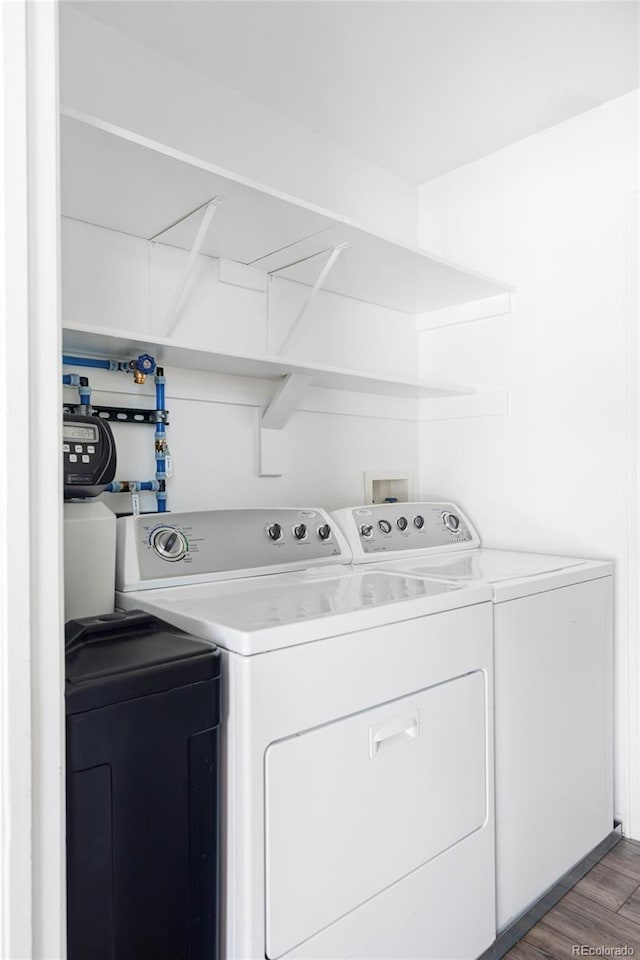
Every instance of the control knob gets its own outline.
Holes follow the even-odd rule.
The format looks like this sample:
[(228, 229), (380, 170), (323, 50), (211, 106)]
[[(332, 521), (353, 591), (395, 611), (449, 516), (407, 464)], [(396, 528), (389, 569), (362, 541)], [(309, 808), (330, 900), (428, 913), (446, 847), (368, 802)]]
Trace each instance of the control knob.
[(405, 516), (401, 516), (396, 521), (398, 529), (402, 531), (406, 530), (408, 522)]
[(381, 519), (378, 523), (379, 528), (382, 532), (387, 534), (391, 532), (392, 526), (390, 522), (385, 519)]
[(416, 515), (413, 521), (416, 528), (420, 530), (424, 527), (425, 521), (423, 515)]
[(157, 556), (164, 560), (174, 562), (182, 559), (186, 554), (188, 550), (188, 544), (183, 534), (179, 531), (172, 527), (159, 527), (153, 534), (151, 542), (153, 549)]
[(459, 531), (460, 525), (460, 520), (458, 516), (448, 512), (442, 513), (442, 519), (446, 528), (451, 532), (455, 533)]
[(319, 537), (322, 541), (326, 541), (330, 539), (331, 533), (331, 528), (329, 524), (324, 524), (318, 527), (317, 532)]
[(362, 537), (367, 538), (371, 538), (373, 531), (373, 524), (360, 524), (360, 533)]
[(268, 535), (272, 541), (276, 542), (280, 542), (283, 538), (283, 534), (281, 525), (278, 522), (268, 525), (267, 530)]
[(293, 526), (293, 533), (296, 540), (301, 541), (305, 540), (307, 536), (307, 526), (303, 523), (301, 523)]

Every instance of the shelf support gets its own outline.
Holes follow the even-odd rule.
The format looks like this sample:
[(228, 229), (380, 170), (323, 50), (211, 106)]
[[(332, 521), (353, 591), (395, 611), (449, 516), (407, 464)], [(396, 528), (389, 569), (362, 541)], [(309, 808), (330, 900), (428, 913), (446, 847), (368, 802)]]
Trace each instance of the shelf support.
[(187, 285), (209, 230), (213, 218), (223, 201), (221, 197), (215, 197), (206, 204), (205, 211), (188, 257), (183, 275), (176, 289), (166, 317), (165, 326), (165, 336), (170, 337), (173, 333), (177, 324), (179, 312)]
[[(348, 243), (342, 243), (333, 248), (318, 277), (292, 324), (279, 349), (278, 353), (283, 354), (287, 351), (293, 338), (298, 330), (305, 315), (312, 304), (315, 300), (327, 277), (341, 253), (350, 246)], [(277, 273), (284, 269), (280, 267), (278, 271), (273, 271), (273, 273)]]
[(282, 431), (312, 381), (311, 375), (292, 373), (286, 376), (262, 414), (260, 423), (259, 476), (281, 476), (283, 472), (282, 464), (283, 458), (283, 436)]

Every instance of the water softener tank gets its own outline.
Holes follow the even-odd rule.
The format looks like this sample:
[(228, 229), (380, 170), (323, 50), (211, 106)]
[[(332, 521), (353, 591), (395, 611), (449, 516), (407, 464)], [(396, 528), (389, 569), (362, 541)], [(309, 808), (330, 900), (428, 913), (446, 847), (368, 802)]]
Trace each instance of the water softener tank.
[(145, 612), (131, 611), (69, 622), (66, 626), (67, 862), (68, 960), (216, 960), (218, 953), (218, 780), (219, 672), (220, 656), (214, 646), (177, 630)]
[(115, 476), (116, 462), (115, 442), (109, 424), (94, 416), (65, 414), (63, 425), (64, 546), (65, 621), (114, 612), (114, 600), (116, 535), (116, 517), (105, 505), (92, 499), (100, 495)]
[(116, 537), (116, 517), (103, 502), (89, 500), (64, 503), (64, 571), (65, 621), (114, 612)]

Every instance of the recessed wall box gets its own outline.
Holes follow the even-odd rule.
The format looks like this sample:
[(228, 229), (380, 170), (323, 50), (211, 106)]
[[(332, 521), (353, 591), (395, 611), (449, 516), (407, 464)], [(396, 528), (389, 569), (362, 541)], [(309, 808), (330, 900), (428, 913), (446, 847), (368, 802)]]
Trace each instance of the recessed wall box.
[(384, 470), (372, 471), (364, 471), (364, 487), (365, 503), (382, 503), (389, 501), (407, 502), (412, 500), (414, 496), (414, 472), (407, 469), (394, 469), (388, 468)]

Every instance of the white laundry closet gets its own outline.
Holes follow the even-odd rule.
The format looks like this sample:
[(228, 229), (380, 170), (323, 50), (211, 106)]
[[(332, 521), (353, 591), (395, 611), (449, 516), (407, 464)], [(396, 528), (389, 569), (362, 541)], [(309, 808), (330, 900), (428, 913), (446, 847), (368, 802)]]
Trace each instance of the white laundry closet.
[[(491, 547), (598, 558), (614, 563), (615, 813), (627, 835), (640, 840), (640, 729), (638, 401), (638, 9), (636, 3), (518, 4), (294, 2), (16, 2), (4, 5), (4, 274), (6, 322), (0, 347), (0, 489), (3, 710), (3, 946), (10, 956), (56, 957), (64, 953), (63, 836), (62, 560), (57, 420), (74, 391), (61, 385), (57, 355), (117, 358), (151, 353), (165, 369), (172, 474), (167, 483), (169, 510), (316, 505), (330, 510), (366, 501), (372, 478), (400, 478), (404, 499), (450, 499), (464, 506)], [(155, 470), (153, 442), (143, 428), (115, 423), (119, 478), (147, 479)], [(105, 405), (152, 405), (152, 381), (137, 386), (129, 375), (91, 370), (92, 395)], [(129, 493), (101, 497), (114, 512), (130, 509)], [(141, 493), (142, 509), (154, 510), (153, 493)]]

